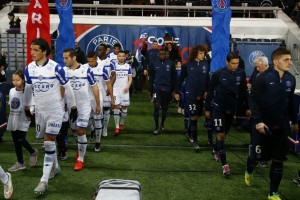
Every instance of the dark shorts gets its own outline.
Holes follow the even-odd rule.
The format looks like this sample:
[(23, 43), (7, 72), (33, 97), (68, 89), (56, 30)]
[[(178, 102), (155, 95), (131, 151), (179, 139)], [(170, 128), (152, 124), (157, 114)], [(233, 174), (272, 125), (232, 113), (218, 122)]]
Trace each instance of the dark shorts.
[(252, 143), (251, 152), (254, 154), (257, 161), (264, 160), (264, 161), (273, 160), (285, 161), (287, 159), (288, 147), (288, 135), (290, 131), (290, 127), (287, 121), (286, 125), (277, 126), (273, 126), (267, 125), (268, 126), (270, 130), (268, 134), (262, 134), (258, 132), (255, 128), (254, 124), (252, 138)]
[(196, 116), (194, 115), (202, 116), (203, 114), (203, 100), (200, 96), (196, 96), (188, 94), (186, 95), (187, 101), (188, 111), (190, 116)]
[(216, 133), (228, 133), (230, 129), (232, 122), (233, 122), (234, 114), (232, 111), (224, 111), (219, 109), (215, 107), (213, 107), (213, 126)]
[(61, 128), (59, 132), (59, 134), (68, 135), (69, 122), (67, 120), (66, 122), (62, 122)]
[(170, 105), (169, 104), (171, 100), (171, 93), (169, 92), (155, 89), (153, 95), (154, 100), (154, 104), (164, 106)]

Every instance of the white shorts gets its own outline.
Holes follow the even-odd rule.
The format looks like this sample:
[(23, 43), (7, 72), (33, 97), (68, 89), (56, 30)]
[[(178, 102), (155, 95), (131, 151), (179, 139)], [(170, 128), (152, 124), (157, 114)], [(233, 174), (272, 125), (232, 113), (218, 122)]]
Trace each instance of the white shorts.
[(122, 90), (118, 89), (114, 89), (113, 91), (115, 103), (115, 105), (125, 106), (129, 106), (130, 104), (129, 92), (125, 93), (124, 92), (122, 88)]
[(76, 122), (77, 127), (85, 128), (89, 127), (88, 126), (91, 110), (91, 108), (90, 104), (80, 104), (82, 105), (77, 105), (78, 113), (77, 124)]
[(56, 135), (59, 133), (63, 119), (64, 114), (63, 112), (59, 113), (41, 113), (37, 112), (35, 113), (36, 127), (36, 137), (37, 139), (41, 139), (44, 138), (45, 133), (51, 135)]

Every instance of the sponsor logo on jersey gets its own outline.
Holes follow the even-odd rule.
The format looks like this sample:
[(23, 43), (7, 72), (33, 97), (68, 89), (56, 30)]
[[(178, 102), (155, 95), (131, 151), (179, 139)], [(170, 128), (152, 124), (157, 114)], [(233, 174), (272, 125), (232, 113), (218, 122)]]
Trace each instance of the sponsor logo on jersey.
[(255, 61), (257, 57), (265, 56), (265, 55), (262, 51), (258, 50), (254, 51), (249, 55), (249, 64), (250, 62), (251, 66), (255, 66)]
[(14, 97), (11, 101), (11, 108), (14, 109), (18, 109), (20, 107), (20, 103), (21, 104), (19, 99)]
[(49, 127), (55, 127), (59, 128), (61, 125), (57, 123), (53, 122), (50, 122), (46, 125)]
[(86, 85), (84, 84), (86, 83), (83, 83), (79, 81), (71, 81), (71, 85), (74, 91), (75, 90), (79, 90)]
[(113, 36), (114, 35), (105, 34), (101, 34), (96, 36), (89, 41), (86, 49), (88, 50), (92, 50), (96, 52), (99, 45), (104, 43), (105, 44), (112, 48), (117, 43), (119, 43), (121, 45), (121, 49), (124, 49), (122, 44), (119, 39)]
[(86, 122), (87, 124), (88, 120), (80, 118), (78, 118), (77, 121), (80, 122)]
[(35, 92), (47, 92), (49, 89), (53, 88), (54, 84), (52, 84), (45, 82), (36, 82), (33, 87)]
[(291, 87), (292, 85), (291, 81), (286, 81), (286, 85), (287, 87), (286, 91), (291, 91)]
[(242, 77), (238, 76), (236, 78), (236, 85), (240, 85), (241, 78)]
[(43, 76), (41, 75), (37, 78), (41, 81), (43, 80)]

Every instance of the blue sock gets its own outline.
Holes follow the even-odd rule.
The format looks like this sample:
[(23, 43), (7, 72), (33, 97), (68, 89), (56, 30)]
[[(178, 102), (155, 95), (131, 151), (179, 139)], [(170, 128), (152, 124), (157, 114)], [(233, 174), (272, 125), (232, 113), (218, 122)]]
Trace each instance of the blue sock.
[(222, 166), (226, 164), (227, 164), (226, 153), (226, 147), (224, 141), (225, 140), (217, 140), (216, 143), (217, 148), (219, 153), (222, 165)]

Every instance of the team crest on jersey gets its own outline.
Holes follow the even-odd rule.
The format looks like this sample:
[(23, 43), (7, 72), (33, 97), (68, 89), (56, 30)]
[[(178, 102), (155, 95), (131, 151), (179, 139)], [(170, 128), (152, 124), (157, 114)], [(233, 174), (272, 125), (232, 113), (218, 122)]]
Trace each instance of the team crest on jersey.
[(121, 49), (124, 49), (122, 44), (119, 39), (113, 36), (114, 35), (104, 34), (100, 34), (102, 35), (98, 35), (91, 39), (88, 44), (86, 50), (87, 52), (85, 53), (88, 53), (88, 51), (92, 50), (96, 52), (99, 45), (104, 43), (105, 44), (109, 47), (113, 48), (113, 46), (117, 43), (119, 43), (121, 45)]
[(292, 85), (291, 81), (286, 81), (286, 85), (287, 87), (286, 91), (291, 91), (291, 87)]
[(219, 13), (223, 13), (227, 12), (230, 8), (230, 0), (213, 0), (212, 3), (213, 9)]
[(76, 80), (76, 76), (72, 76), (72, 79), (75, 80)]
[(238, 76), (236, 78), (236, 85), (240, 85), (241, 78), (242, 77)]
[(41, 81), (43, 80), (43, 76), (41, 75), (37, 78)]
[(254, 51), (249, 55), (249, 64), (250, 62), (251, 66), (255, 66), (255, 61), (257, 57), (265, 56), (265, 55), (262, 51), (258, 50)]
[(17, 109), (20, 107), (20, 103), (21, 104), (19, 99), (17, 98), (13, 98), (11, 101), (11, 108), (13, 109)]
[(56, 5), (59, 9), (64, 10), (65, 10), (69, 9), (71, 5), (71, 1), (69, 0), (58, 0), (60, 1), (56, 1)]
[(206, 66), (202, 66), (203, 73), (206, 73)]
[(50, 89), (53, 88), (54, 84), (52, 84), (45, 82), (36, 82), (33, 86), (35, 92), (46, 92)]
[(166, 65), (166, 70), (169, 71), (170, 71), (170, 65)]

